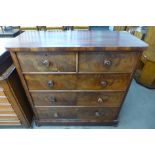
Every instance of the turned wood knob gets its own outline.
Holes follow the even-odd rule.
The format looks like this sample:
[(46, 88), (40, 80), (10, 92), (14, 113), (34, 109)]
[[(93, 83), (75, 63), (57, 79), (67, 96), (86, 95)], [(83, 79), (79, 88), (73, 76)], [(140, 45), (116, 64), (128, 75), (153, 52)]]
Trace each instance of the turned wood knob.
[(104, 113), (101, 113), (97, 111), (95, 112), (95, 116), (99, 117), (100, 116), (104, 116)]
[(97, 112), (95, 112), (95, 116), (98, 116), (96, 117), (100, 116), (100, 114), (97, 110)]
[(45, 59), (46, 60), (42, 60), (42, 64), (47, 67), (51, 66), (50, 65), (50, 64), (49, 60)]
[(104, 80), (105, 81), (101, 81), (101, 85), (104, 87), (106, 87), (108, 84), (108, 82)]
[(105, 59), (104, 61), (104, 65), (107, 66), (111, 66), (112, 65), (112, 61), (110, 60)]
[(56, 111), (54, 114), (55, 119), (56, 118), (60, 117), (59, 116), (59, 115)]
[(49, 80), (48, 83), (48, 87), (53, 87), (54, 85), (53, 81), (51, 80)]
[(52, 96), (50, 96), (49, 99), (50, 103), (55, 103), (56, 102), (56, 98)]
[(103, 103), (103, 99), (102, 98), (98, 98), (98, 103)]

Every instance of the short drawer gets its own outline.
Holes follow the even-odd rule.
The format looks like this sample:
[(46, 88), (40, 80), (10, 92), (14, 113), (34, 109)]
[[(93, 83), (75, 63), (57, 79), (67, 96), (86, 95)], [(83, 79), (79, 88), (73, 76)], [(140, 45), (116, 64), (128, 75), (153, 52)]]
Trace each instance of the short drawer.
[(84, 119), (89, 119), (93, 120), (97, 119), (104, 120), (111, 120), (115, 119), (116, 116), (118, 112), (118, 108), (110, 108), (88, 107), (69, 107), (66, 108), (62, 107), (57, 108), (55, 107), (37, 107), (36, 110), (38, 114), (40, 120), (41, 119), (77, 119), (81, 120)]
[(31, 90), (125, 90), (127, 87), (130, 77), (130, 75), (126, 74), (86, 74), (83, 74), (79, 75), (25, 75), (26, 81), (27, 79), (28, 88)]
[(73, 52), (31, 52), (33, 53), (27, 52), (17, 52), (17, 56), (21, 66), (23, 72), (76, 72), (76, 54)]
[(131, 53), (126, 52), (122, 53), (124, 52), (83, 52), (79, 53), (79, 71), (82, 72), (132, 72), (133, 69), (137, 61), (138, 55), (136, 52), (129, 52)]
[(119, 107), (121, 103), (124, 93), (120, 92), (44, 92), (36, 93), (38, 92), (34, 92), (30, 94), (33, 98), (33, 99), (35, 106), (96, 106), (115, 107)]

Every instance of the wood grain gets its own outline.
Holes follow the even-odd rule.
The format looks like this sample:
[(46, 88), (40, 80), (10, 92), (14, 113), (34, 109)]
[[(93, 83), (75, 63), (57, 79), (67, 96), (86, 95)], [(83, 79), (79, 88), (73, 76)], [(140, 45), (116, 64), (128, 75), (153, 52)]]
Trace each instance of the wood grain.
[(115, 119), (115, 118), (118, 108), (111, 108), (87, 107), (82, 108), (76, 107), (68, 107), (66, 108), (62, 107), (56, 108), (58, 107), (37, 107), (36, 109), (39, 115), (39, 119), (71, 119), (75, 119), (80, 120), (85, 119), (94, 120), (92, 119), (101, 120), (111, 120)]
[(10, 51), (29, 51), (33, 52), (38, 51), (62, 51), (60, 50), (67, 51), (97, 51), (101, 50), (102, 51), (117, 51), (121, 50), (128, 51), (139, 50), (143, 50), (147, 48), (147, 44), (133, 36), (127, 32), (121, 32), (99, 31), (59, 31), (61, 32), (54, 31), (50, 32), (36, 31), (26, 31), (12, 40), (6, 44), (6, 48)]
[[(128, 74), (103, 74), (89, 75), (82, 74), (78, 75), (25, 75), (25, 79), (27, 80), (27, 83), (29, 90), (125, 90), (128, 84), (129, 77)], [(53, 85), (52, 87), (49, 87), (48, 84), (49, 81), (52, 81)], [(100, 83), (105, 82), (108, 84), (105, 86)]]
[(17, 53), (17, 56), (23, 72), (76, 72), (76, 57), (75, 53), (71, 52), (52, 52), (54, 53), (46, 52), (39, 52), (35, 53), (21, 52), (22, 53)]
[[(79, 53), (79, 71), (82, 72), (132, 72), (134, 66), (137, 61), (138, 56), (137, 52), (129, 53), (117, 52), (82, 52), (84, 53)], [(106, 64), (106, 62), (109, 62), (109, 64)]]
[(121, 102), (124, 95), (124, 93), (122, 92), (42, 92), (38, 93), (33, 92), (31, 94), (33, 98), (34, 104), (36, 106), (95, 106), (114, 107), (119, 107)]

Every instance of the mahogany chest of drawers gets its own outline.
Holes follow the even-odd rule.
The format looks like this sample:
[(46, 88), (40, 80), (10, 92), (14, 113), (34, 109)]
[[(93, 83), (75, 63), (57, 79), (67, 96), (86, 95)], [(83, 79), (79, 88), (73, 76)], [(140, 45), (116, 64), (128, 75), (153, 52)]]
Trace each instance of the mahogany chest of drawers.
[(93, 31), (85, 31), (45, 32), (27, 31), (19, 36), (13, 41), (7, 44), (7, 48), (11, 53), (15, 65), (19, 74), (35, 115), (35, 120), (38, 125), (109, 125), (116, 124), (123, 101), (127, 93), (136, 65), (141, 53), (147, 46), (147, 44), (131, 35), (126, 32), (115, 32)]

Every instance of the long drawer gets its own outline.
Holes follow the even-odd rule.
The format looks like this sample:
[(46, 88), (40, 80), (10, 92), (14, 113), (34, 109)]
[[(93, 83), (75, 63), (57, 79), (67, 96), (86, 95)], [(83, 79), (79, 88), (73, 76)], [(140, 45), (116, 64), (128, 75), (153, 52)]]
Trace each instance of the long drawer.
[(79, 108), (75, 107), (56, 107), (37, 107), (36, 110), (39, 116), (39, 119), (74, 119), (81, 120), (85, 119), (98, 120), (114, 120), (117, 115), (117, 113), (119, 109), (117, 108), (112, 108), (94, 107), (83, 107)]
[(32, 53), (24, 52), (20, 52), (16, 54), (18, 55), (17, 56), (19, 61), (23, 72), (76, 72), (76, 56), (75, 52), (36, 52)]
[(42, 74), (36, 75), (35, 74), (29, 75), (29, 74), (24, 76), (27, 81), (28, 86), (29, 90), (124, 90), (126, 89), (129, 82), (130, 77), (129, 74), (79, 74), (75, 75), (71, 74), (67, 75), (40, 75)]
[(35, 107), (36, 106), (97, 106), (114, 107), (119, 107), (121, 103), (124, 93), (122, 92), (32, 92), (31, 95), (33, 99)]
[(133, 68), (134, 68), (135, 64), (137, 61), (138, 54), (135, 52), (129, 52), (131, 53), (125, 52), (126, 53), (120, 52), (82, 52), (80, 53), (79, 51), (79, 71), (82, 72), (132, 72)]

